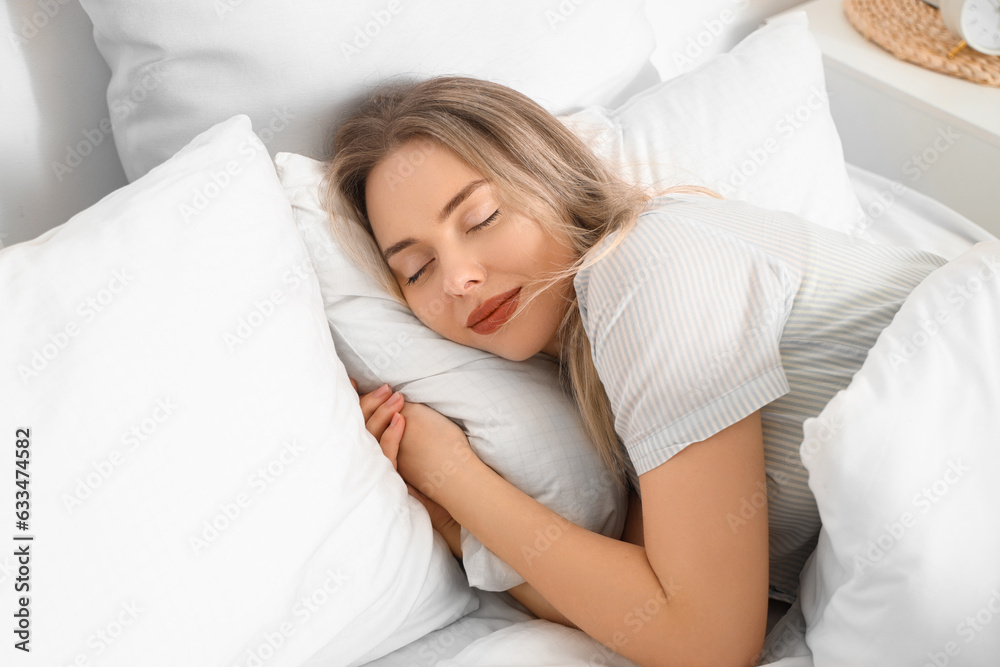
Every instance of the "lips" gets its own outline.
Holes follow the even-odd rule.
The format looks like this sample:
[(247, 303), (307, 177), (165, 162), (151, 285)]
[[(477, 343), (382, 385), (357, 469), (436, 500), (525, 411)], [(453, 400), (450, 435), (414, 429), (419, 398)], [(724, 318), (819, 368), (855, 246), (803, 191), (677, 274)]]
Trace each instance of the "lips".
[(519, 287), (493, 297), (485, 301), (469, 315), (466, 326), (479, 334), (489, 334), (500, 328), (513, 314), (516, 309), (521, 288)]

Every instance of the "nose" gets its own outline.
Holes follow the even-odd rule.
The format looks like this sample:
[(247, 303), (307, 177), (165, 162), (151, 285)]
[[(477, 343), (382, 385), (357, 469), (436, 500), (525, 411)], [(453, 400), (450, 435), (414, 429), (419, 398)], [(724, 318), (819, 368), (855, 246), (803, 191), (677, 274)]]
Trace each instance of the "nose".
[(447, 265), (442, 267), (444, 269), (443, 286), (445, 293), (451, 296), (461, 296), (470, 293), (483, 283), (485, 276), (485, 270), (480, 263), (470, 256), (463, 256), (452, 259)]

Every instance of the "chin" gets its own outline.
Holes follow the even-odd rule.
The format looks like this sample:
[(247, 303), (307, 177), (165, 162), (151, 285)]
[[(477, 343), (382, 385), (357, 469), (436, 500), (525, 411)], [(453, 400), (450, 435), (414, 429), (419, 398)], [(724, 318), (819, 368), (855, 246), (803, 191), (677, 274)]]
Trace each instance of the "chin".
[(530, 359), (539, 354), (543, 353), (542, 344), (536, 346), (532, 345), (503, 346), (499, 349), (487, 350), (500, 357), (512, 361), (524, 361)]
[(537, 352), (533, 354), (531, 353), (502, 353), (498, 352), (494, 354), (503, 358), (510, 361), (524, 361), (533, 357)]

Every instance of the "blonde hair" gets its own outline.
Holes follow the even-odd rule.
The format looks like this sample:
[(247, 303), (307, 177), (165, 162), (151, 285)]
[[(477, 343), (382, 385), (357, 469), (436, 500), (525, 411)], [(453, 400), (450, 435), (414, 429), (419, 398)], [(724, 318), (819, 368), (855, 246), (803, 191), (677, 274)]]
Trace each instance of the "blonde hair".
[[(550, 286), (569, 279), (618, 247), (654, 194), (620, 178), (571, 131), (546, 110), (522, 94), (499, 84), (465, 77), (441, 77), (418, 82), (392, 83), (376, 89), (336, 131), (326, 173), (326, 203), (332, 222), (343, 216), (357, 224), (352, 230), (333, 223), (334, 230), (356, 263), (406, 306), (401, 289), (376, 244), (367, 212), (365, 190), (367, 177), (378, 164), (398, 148), (412, 140), (427, 141), (429, 150), (439, 143), (449, 149), (493, 185), (502, 207), (528, 215), (539, 222), (558, 241), (569, 244), (576, 259), (570, 266), (541, 279), (536, 290), (528, 294), (525, 305)], [(557, 331), (561, 343), (560, 378), (579, 408), (585, 430), (620, 488), (627, 488), (631, 464), (616, 433), (611, 405), (595, 367), (575, 293)], [(700, 186), (678, 186), (656, 194), (689, 193), (720, 196)], [(599, 256), (588, 252), (614, 232), (621, 232)]]

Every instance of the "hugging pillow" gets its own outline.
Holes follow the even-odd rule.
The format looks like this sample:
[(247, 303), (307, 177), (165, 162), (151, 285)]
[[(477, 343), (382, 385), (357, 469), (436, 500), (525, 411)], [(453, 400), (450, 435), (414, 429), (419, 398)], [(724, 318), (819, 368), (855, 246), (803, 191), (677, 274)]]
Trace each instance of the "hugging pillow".
[[(275, 158), (278, 172), (319, 279), (327, 315), (340, 359), (363, 391), (370, 391), (386, 381), (412, 401), (426, 404), (462, 425), (477, 455), (514, 485), (577, 525), (618, 538), (624, 525), (626, 502), (585, 433), (576, 406), (560, 387), (556, 362), (540, 356), (518, 363), (445, 339), (428, 328), (351, 261), (339, 245), (329, 225), (352, 225), (348, 220), (332, 219), (320, 205), (324, 163), (296, 154), (281, 153)], [(463, 528), (462, 535), (463, 562), (470, 584), (486, 590), (507, 590), (525, 580)]]
[[(624, 516), (624, 498), (613, 490), (610, 479), (584, 433), (574, 406), (559, 386), (555, 363), (540, 356), (524, 362), (512, 362), (445, 340), (427, 328), (346, 257), (328, 226), (335, 223), (353, 229), (346, 220), (331, 220), (319, 203), (322, 163), (300, 155), (281, 153), (276, 158), (277, 168), (319, 277), (327, 312), (340, 358), (364, 391), (387, 382), (413, 401), (425, 403), (462, 424), (479, 456), (518, 487), (567, 518), (587, 528), (618, 537)], [(719, 56), (699, 70), (648, 89), (615, 110), (594, 106), (562, 119), (595, 150), (634, 180), (655, 186), (683, 183), (703, 184), (762, 207), (791, 211), (831, 228), (847, 231), (861, 211), (849, 183), (838, 136), (826, 106), (821, 55), (802, 12), (768, 22), (727, 54)], [(504, 590), (524, 580), (463, 530), (463, 559), (470, 582), (483, 589)], [(795, 121), (801, 107), (809, 111), (809, 119)], [(792, 133), (784, 128), (793, 120), (799, 125)]]

